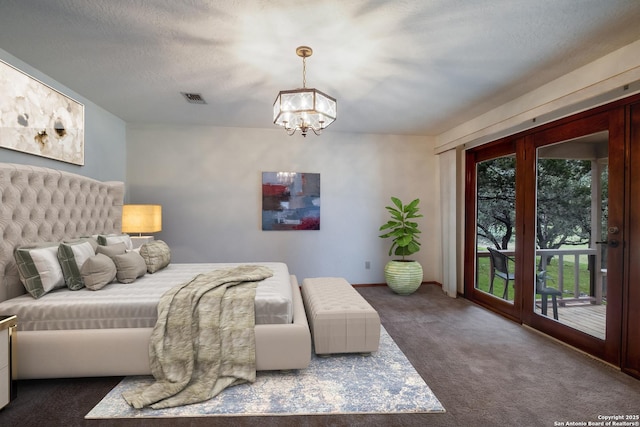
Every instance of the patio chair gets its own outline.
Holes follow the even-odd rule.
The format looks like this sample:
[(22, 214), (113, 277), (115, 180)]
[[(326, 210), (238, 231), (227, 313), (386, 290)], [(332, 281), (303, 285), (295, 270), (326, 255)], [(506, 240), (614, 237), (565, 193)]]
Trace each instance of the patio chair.
[(546, 286), (547, 278), (547, 271), (541, 271), (537, 273), (536, 280), (536, 294), (541, 295), (541, 306), (542, 314), (546, 316), (547, 314), (547, 297), (551, 296), (552, 300), (553, 314), (554, 319), (558, 321), (558, 309), (557, 296), (562, 296), (562, 293), (557, 289)]
[(515, 275), (509, 272), (509, 260), (514, 261), (513, 259), (502, 253), (492, 248), (486, 247), (490, 255), (490, 262), (491, 268), (489, 293), (493, 294), (493, 289), (495, 276), (502, 278), (505, 282), (504, 292), (502, 298), (506, 300), (508, 296), (508, 286), (510, 281), (515, 280)]

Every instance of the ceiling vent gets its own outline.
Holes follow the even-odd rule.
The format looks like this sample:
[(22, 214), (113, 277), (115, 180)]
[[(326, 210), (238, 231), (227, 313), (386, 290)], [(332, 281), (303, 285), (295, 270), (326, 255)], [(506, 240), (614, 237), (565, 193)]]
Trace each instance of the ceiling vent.
[(196, 104), (207, 104), (207, 103), (204, 99), (201, 94), (196, 93), (192, 93), (180, 92), (189, 103)]

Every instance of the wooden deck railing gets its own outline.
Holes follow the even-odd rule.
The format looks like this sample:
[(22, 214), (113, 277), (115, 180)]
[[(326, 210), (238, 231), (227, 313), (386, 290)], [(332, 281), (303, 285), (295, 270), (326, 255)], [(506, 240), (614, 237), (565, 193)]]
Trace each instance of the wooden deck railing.
[[(606, 269), (599, 268), (599, 259), (597, 249), (587, 248), (585, 249), (540, 249), (535, 252), (539, 258), (541, 270), (547, 270), (547, 258), (556, 256), (558, 265), (557, 276), (549, 275), (550, 282), (548, 285), (556, 288), (563, 293), (562, 304), (573, 303), (588, 303), (601, 304), (603, 300), (603, 290), (605, 289)], [(573, 263), (574, 274), (573, 283), (566, 283), (563, 265), (565, 260), (572, 261)], [(580, 289), (580, 277), (589, 276), (590, 290), (588, 295), (583, 295)], [(586, 271), (580, 267), (586, 265), (580, 263), (580, 256), (587, 256), (587, 267)], [(488, 252), (480, 251), (477, 254), (478, 258), (490, 257)], [(502, 252), (510, 256), (514, 255), (513, 251), (503, 250)]]
[[(554, 286), (563, 293), (564, 302), (576, 301), (581, 302), (589, 301), (598, 304), (602, 303), (603, 293), (603, 274), (600, 268), (595, 268), (596, 262), (597, 249), (588, 248), (584, 249), (540, 249), (536, 251), (537, 255), (541, 257), (541, 269), (546, 270), (546, 261), (548, 256), (558, 257), (558, 277), (554, 278), (555, 281)], [(565, 287), (564, 272), (564, 268), (560, 268), (564, 263), (565, 257), (573, 260), (574, 277), (573, 284), (568, 284)], [(590, 282), (590, 290), (588, 295), (582, 295), (580, 288), (580, 276), (588, 274)], [(587, 256), (587, 272), (581, 271), (580, 267), (585, 264), (580, 264), (580, 256)], [(571, 298), (564, 297), (566, 294), (572, 294)], [(565, 288), (569, 288), (570, 292), (565, 292)]]

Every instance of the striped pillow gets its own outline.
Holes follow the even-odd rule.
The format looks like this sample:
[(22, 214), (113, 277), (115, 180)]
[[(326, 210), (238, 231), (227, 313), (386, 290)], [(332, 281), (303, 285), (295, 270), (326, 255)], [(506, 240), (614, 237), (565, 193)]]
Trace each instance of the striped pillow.
[(126, 234), (111, 234), (107, 235), (98, 235), (97, 238), (98, 243), (101, 245), (107, 246), (119, 243), (121, 242), (125, 244), (127, 250), (133, 249), (133, 244), (130, 236)]
[(71, 290), (77, 290), (82, 289), (85, 285), (80, 270), (86, 260), (95, 255), (94, 247), (87, 241), (80, 241), (71, 243), (60, 243), (57, 256), (62, 269), (66, 285)]
[(48, 243), (36, 244), (17, 248), (14, 252), (14, 256), (17, 264), (20, 279), (28, 293), (36, 299), (57, 288), (61, 288), (65, 286), (64, 276), (57, 257), (59, 243)]

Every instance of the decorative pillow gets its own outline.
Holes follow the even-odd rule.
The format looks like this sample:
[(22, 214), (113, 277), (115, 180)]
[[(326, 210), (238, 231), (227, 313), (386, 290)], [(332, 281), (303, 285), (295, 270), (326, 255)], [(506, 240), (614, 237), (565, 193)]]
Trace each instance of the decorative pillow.
[(35, 298), (39, 298), (54, 289), (64, 287), (65, 285), (63, 273), (57, 257), (59, 243), (42, 243), (44, 244), (33, 245), (16, 248), (14, 255), (18, 268), (20, 278), (26, 290)]
[(130, 236), (126, 234), (112, 234), (108, 235), (98, 235), (97, 238), (98, 243), (101, 245), (107, 246), (122, 242), (126, 245), (126, 249), (129, 250), (133, 249), (133, 244)]
[(72, 244), (76, 243), (89, 242), (93, 248), (95, 254), (95, 251), (98, 245), (97, 238), (98, 237), (93, 238), (95, 237), (87, 236), (89, 237), (81, 237), (73, 239), (67, 239), (63, 240), (63, 243), (67, 243)]
[(85, 286), (92, 290), (98, 290), (110, 283), (116, 278), (117, 270), (114, 261), (109, 256), (102, 254), (96, 254), (96, 255), (87, 259), (80, 269), (80, 273)]
[(132, 283), (139, 277), (143, 276), (147, 272), (147, 267), (145, 261), (139, 253), (133, 251), (118, 255), (117, 255), (112, 258), (117, 270), (116, 276), (118, 281), (122, 283)]
[(81, 240), (73, 243), (61, 243), (59, 246), (57, 256), (62, 269), (66, 285), (71, 290), (79, 290), (85, 286), (80, 273), (80, 269), (87, 259), (95, 255), (95, 251), (91, 243), (85, 240)]
[(125, 243), (118, 243), (113, 245), (105, 246), (99, 245), (96, 249), (96, 254), (103, 254), (111, 258), (115, 257), (113, 256), (124, 254), (126, 251), (126, 247)]
[(153, 241), (143, 244), (140, 249), (140, 254), (143, 258), (146, 264), (148, 273), (153, 273), (164, 268), (169, 265), (171, 258), (170, 249), (166, 243), (160, 239), (156, 241)]

